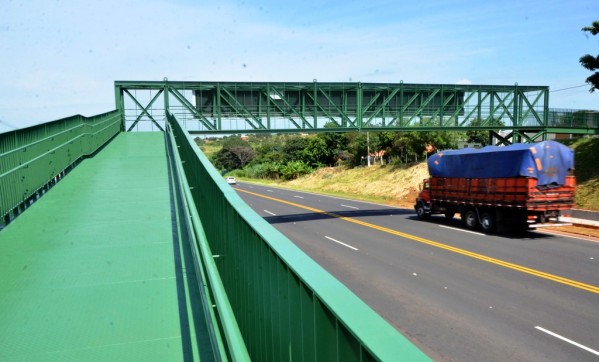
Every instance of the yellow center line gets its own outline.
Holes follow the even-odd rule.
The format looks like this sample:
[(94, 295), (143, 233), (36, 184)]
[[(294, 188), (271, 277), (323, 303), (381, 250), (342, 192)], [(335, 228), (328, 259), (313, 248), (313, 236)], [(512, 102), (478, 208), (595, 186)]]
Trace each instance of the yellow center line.
[(266, 199), (282, 203), (317, 213), (326, 215), (366, 227), (408, 239), (449, 251), (483, 261), (531, 275), (594, 293), (599, 294), (599, 287), (548, 273), (505, 261), (452, 246), (413, 235), (362, 221), (354, 218), (346, 217), (330, 212), (284, 200), (244, 190), (237, 189), (237, 191), (249, 194)]

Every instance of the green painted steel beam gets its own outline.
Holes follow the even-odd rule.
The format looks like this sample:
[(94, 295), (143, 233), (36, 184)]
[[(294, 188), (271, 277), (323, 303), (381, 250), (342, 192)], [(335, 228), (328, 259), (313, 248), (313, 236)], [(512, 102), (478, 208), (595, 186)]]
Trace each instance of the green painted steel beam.
[(599, 128), (568, 128), (552, 127), (548, 127), (547, 129), (547, 133), (564, 134), (590, 135), (598, 135), (599, 133)]
[[(504, 125), (502, 129), (525, 132), (527, 127), (542, 128), (546, 134), (549, 128), (570, 133), (589, 133), (575, 130), (579, 128), (588, 129), (599, 128), (599, 115), (592, 111), (556, 113), (549, 109), (549, 88), (545, 86), (495, 85), (466, 85), (394, 83), (270, 82), (182, 82), (165, 80), (161, 82), (116, 81), (115, 86), (117, 107), (123, 107), (120, 95), (161, 90), (173, 96), (167, 109), (156, 109), (156, 104), (143, 106), (141, 101), (135, 101), (143, 111), (139, 120), (126, 114), (124, 118), (130, 127), (131, 122), (162, 125), (148, 114), (170, 111), (178, 115), (187, 129), (194, 134), (210, 134), (324, 132), (330, 131), (325, 125), (332, 122), (342, 129), (363, 130), (381, 129), (391, 131), (405, 131), (438, 129), (445, 130), (462, 130), (474, 129), (470, 124), (476, 120), (476, 124), (497, 129), (493, 124), (500, 120)], [(190, 91), (192, 96), (183, 96), (182, 91)]]

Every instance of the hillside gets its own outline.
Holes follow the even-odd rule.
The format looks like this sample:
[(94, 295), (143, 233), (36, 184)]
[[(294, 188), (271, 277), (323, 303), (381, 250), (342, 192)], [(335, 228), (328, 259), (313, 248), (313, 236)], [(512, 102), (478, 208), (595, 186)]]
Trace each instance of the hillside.
[(575, 140), (570, 140), (563, 142), (575, 150), (575, 174), (577, 179), (576, 208), (599, 211), (599, 166), (599, 137), (592, 138), (583, 138)]
[[(284, 182), (276, 182), (279, 186), (294, 188), (303, 190), (328, 193), (340, 196), (350, 196), (366, 200), (383, 202), (400, 206), (411, 207), (418, 192), (420, 183), (428, 176), (426, 162), (408, 167), (374, 165), (370, 167), (361, 167), (352, 169), (338, 168), (322, 168), (311, 174), (295, 180)], [(575, 155), (577, 183), (576, 208), (599, 211), (599, 166), (599, 138), (586, 138), (564, 142), (575, 150)]]
[(425, 162), (407, 167), (374, 165), (370, 167), (362, 167), (350, 169), (342, 168), (322, 168), (308, 175), (295, 180), (284, 182), (275, 182), (279, 186), (292, 188), (300, 190), (319, 192), (339, 196), (343, 196), (407, 207), (412, 207), (420, 185), (423, 179), (428, 177), (428, 170)]

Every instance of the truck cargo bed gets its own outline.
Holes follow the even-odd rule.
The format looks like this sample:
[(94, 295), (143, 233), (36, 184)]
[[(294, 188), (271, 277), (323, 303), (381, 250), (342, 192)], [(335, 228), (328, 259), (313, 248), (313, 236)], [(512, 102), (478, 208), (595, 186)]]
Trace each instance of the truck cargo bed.
[(565, 185), (551, 188), (537, 187), (537, 179), (528, 177), (492, 178), (456, 178), (434, 177), (430, 178), (430, 190), (431, 200), (437, 202), (445, 202), (469, 205), (502, 207), (519, 208), (525, 208), (529, 210), (562, 210), (571, 209), (574, 204), (575, 180), (574, 176), (567, 176)]

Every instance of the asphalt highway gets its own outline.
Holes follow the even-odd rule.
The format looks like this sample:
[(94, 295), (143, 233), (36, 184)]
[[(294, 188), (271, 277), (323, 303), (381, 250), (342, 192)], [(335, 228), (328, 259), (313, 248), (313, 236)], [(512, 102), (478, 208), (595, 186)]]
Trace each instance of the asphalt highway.
[(599, 361), (599, 242), (531, 231), (521, 235), (487, 235), (463, 229), (458, 220), (446, 221), (442, 216), (423, 221), (417, 219), (414, 211), (386, 206), (276, 188), (243, 183), (235, 186), (240, 196), (256, 211), (356, 294), (403, 334), (436, 361)]

